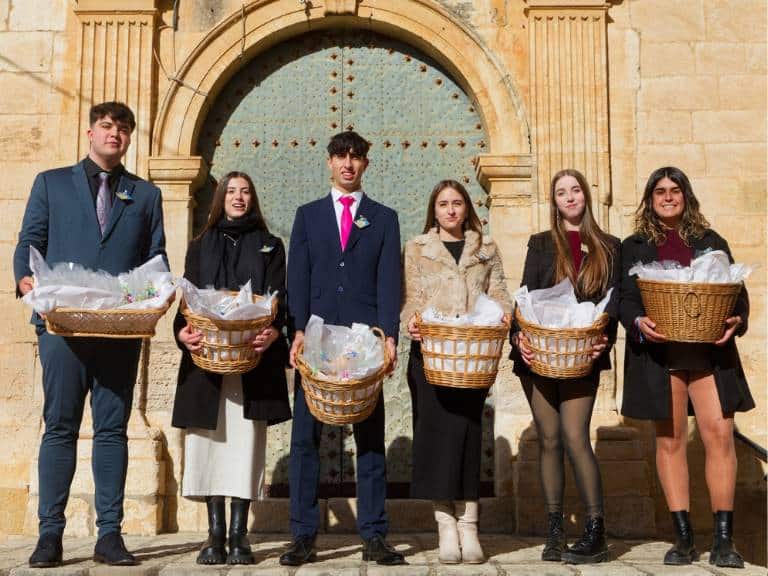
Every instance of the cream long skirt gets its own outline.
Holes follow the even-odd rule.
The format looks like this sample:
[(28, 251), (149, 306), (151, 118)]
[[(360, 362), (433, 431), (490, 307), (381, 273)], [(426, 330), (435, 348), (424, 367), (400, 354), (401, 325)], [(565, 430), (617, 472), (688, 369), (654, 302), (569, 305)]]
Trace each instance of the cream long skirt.
[(184, 470), (182, 484), (182, 496), (194, 499), (200, 499), (206, 496), (226, 496), (254, 500), (262, 497), (264, 478), (266, 439), (266, 422), (249, 420), (243, 417), (243, 395), (240, 375), (227, 375), (222, 378), (222, 391), (220, 398), (216, 431), (197, 428), (187, 428), (185, 439)]

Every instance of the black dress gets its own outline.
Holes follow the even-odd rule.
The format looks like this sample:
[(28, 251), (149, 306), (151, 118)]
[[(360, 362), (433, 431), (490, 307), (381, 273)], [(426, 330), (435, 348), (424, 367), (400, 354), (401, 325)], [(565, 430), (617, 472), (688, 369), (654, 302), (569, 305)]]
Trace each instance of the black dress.
[[(438, 500), (478, 500), (481, 464), (482, 414), (488, 390), (460, 389), (430, 385), (425, 378), (420, 342), (412, 341), (407, 376), (413, 406), (413, 462), (411, 488), (411, 496), (415, 498)], [(458, 263), (464, 245), (464, 241), (443, 243)]]

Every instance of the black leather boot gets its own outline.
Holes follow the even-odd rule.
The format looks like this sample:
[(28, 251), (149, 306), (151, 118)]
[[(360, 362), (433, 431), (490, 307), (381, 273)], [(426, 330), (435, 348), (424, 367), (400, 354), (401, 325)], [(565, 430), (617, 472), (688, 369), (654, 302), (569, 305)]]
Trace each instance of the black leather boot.
[(664, 564), (669, 565), (684, 565), (689, 564), (698, 559), (698, 555), (695, 549), (694, 542), (694, 535), (687, 510), (671, 512), (676, 538), (674, 546), (667, 551), (664, 557)]
[(562, 554), (563, 561), (567, 564), (584, 564), (604, 562), (610, 560), (605, 537), (605, 533), (604, 520), (602, 516), (594, 516), (587, 519), (582, 537)]
[(558, 512), (548, 512), (548, 533), (544, 548), (542, 552), (541, 559), (545, 561), (553, 561), (558, 562), (562, 560), (562, 555), (567, 548), (566, 535), (564, 530), (562, 513)]
[(718, 511), (714, 513), (714, 524), (713, 543), (709, 559), (709, 563), (719, 567), (734, 568), (744, 568), (744, 560), (736, 550), (732, 540), (733, 530), (733, 511)]
[(196, 560), (197, 564), (204, 564), (209, 565), (226, 563), (226, 529), (225, 506), (224, 497), (220, 496), (210, 496), (206, 498), (208, 518), (208, 538), (203, 544)]
[(247, 536), (247, 524), (250, 505), (250, 500), (245, 500), (233, 497), (231, 501), (230, 512), (229, 545), (229, 552), (227, 558), (227, 564), (250, 564), (254, 563), (254, 559)]

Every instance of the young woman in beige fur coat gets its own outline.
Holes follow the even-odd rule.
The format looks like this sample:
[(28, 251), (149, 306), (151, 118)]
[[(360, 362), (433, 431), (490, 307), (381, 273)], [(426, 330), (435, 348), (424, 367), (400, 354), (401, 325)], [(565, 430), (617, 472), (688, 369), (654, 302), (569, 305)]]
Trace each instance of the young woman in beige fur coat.
[(512, 303), (506, 287), (500, 254), (490, 237), (482, 235), (482, 225), (463, 186), (454, 180), (443, 180), (434, 188), (429, 199), (424, 233), (409, 241), (405, 248), (404, 293), (400, 322), (407, 325), (412, 342), (407, 374), (413, 409), (413, 473), (411, 487), (412, 497), (432, 500), (439, 533), (439, 560), (444, 563), (483, 563), (485, 559), (477, 534), (482, 426), (481, 416), (488, 390), (450, 388), (430, 385), (425, 379), (416, 314), (432, 307), (447, 315), (460, 315), (471, 311), (479, 294), (486, 294), (499, 302), (506, 313), (512, 312)]

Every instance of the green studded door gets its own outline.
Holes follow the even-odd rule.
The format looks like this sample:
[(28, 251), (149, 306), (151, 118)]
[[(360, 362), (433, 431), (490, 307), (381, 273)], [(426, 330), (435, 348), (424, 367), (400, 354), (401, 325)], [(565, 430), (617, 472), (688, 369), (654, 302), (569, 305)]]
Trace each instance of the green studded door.
[[(330, 193), (325, 147), (332, 134), (352, 128), (371, 142), (370, 164), (363, 181), (365, 193), (398, 211), (403, 242), (422, 232), (429, 193), (438, 180), (453, 178), (466, 184), (482, 220), (487, 219), (486, 196), (474, 177), (474, 157), (486, 150), (487, 136), (472, 98), (432, 58), (402, 42), (366, 31), (339, 30), (306, 34), (277, 45), (243, 65), (215, 100), (200, 133), (199, 152), (211, 165), (211, 181), (198, 193), (193, 226), (199, 231), (207, 216), (214, 180), (233, 170), (246, 171), (253, 179), (269, 229), (287, 243), (297, 206)], [(399, 369), (385, 384), (387, 467), (390, 497), (406, 496), (410, 479), (411, 439), (411, 403), (405, 376), (409, 340), (401, 337)], [(355, 448), (351, 427), (325, 426), (321, 446), (321, 496), (354, 495)], [(286, 495), (290, 423), (268, 428), (267, 482), (271, 496)], [(489, 396), (485, 414), (482, 477), (485, 494), (493, 489), (493, 394)]]

